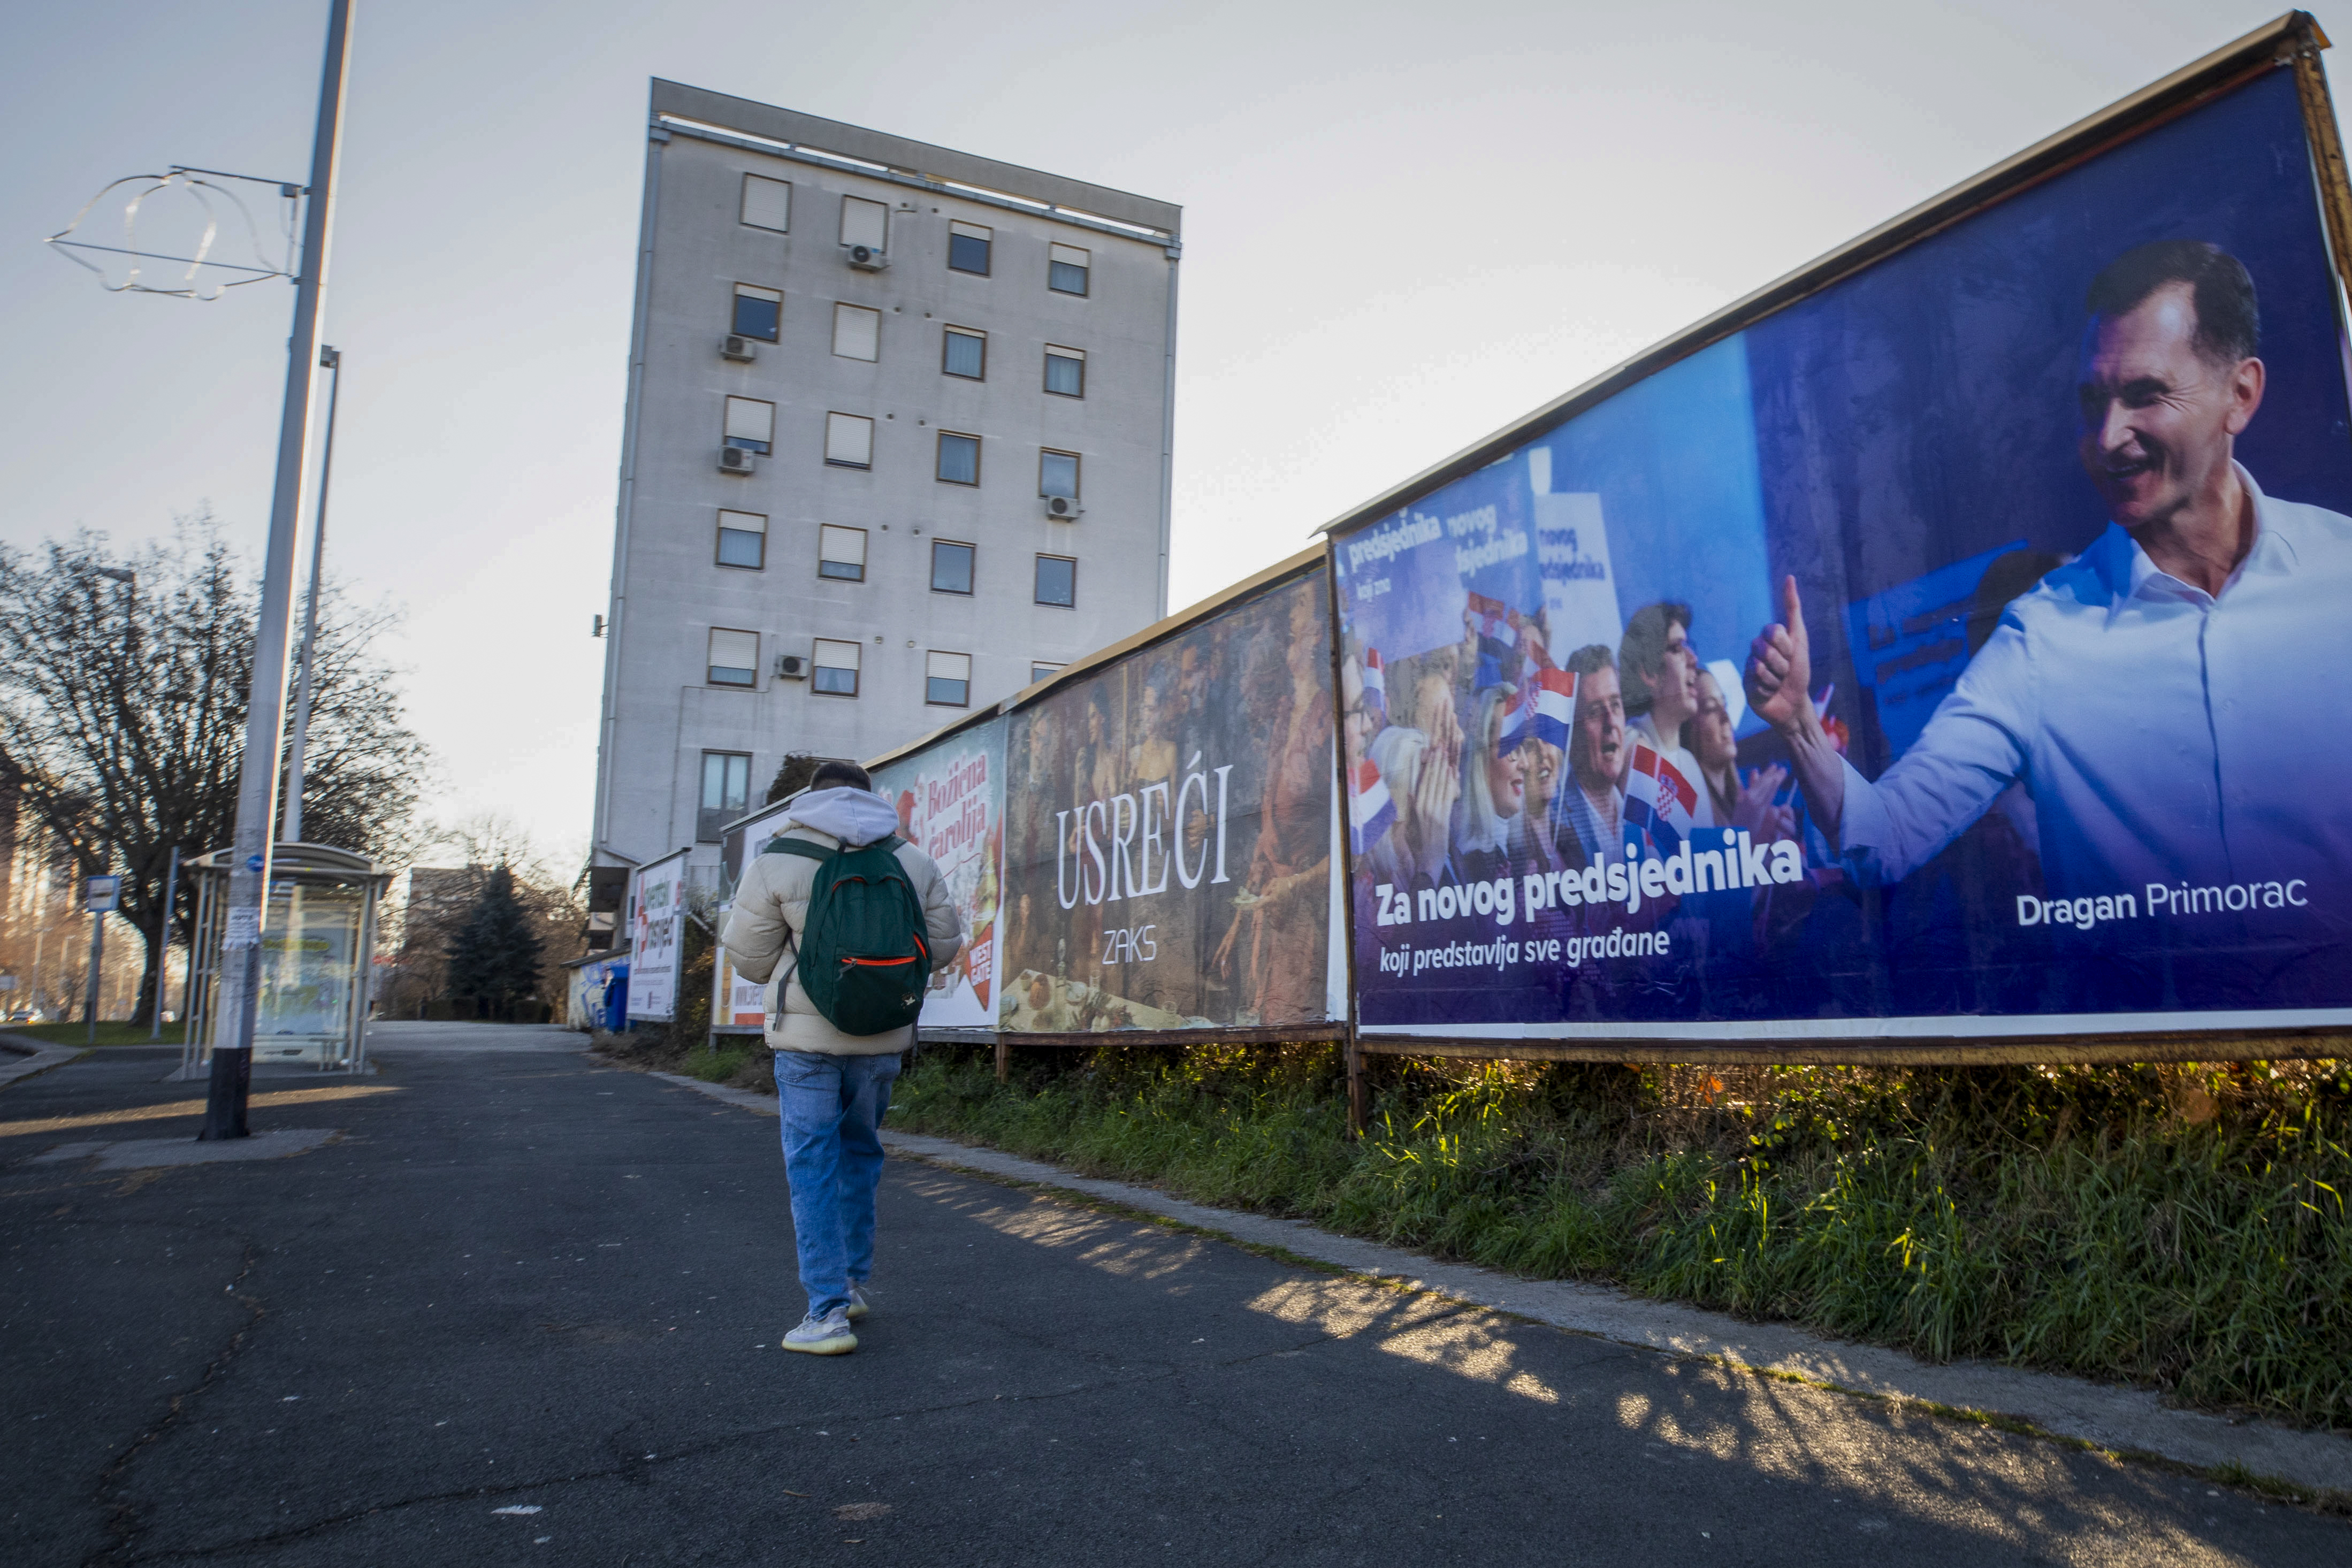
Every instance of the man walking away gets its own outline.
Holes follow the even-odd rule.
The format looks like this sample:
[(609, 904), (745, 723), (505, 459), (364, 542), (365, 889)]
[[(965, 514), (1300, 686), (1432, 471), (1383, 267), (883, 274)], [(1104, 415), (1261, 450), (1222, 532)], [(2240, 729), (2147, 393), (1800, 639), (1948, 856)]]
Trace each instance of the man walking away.
[(786, 1350), (839, 1355), (857, 1347), (851, 1321), (866, 1315), (865, 1287), (873, 1264), (876, 1196), (885, 1155), (877, 1132), (930, 975), (950, 964), (965, 941), (961, 920), (938, 866), (918, 848), (897, 839), (898, 817), (856, 764), (828, 760), (742, 878), (720, 937), (740, 975), (768, 984), (766, 1039), (773, 1055), (801, 1281), (808, 1295), (807, 1316), (782, 1340)]

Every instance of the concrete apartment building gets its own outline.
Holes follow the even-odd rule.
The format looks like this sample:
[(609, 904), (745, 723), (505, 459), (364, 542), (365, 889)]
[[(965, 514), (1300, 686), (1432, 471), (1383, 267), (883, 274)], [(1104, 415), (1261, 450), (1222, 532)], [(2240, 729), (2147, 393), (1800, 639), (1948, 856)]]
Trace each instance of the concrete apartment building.
[(641, 863), (694, 843), (693, 864), (716, 866), (718, 827), (757, 803), (787, 752), (862, 758), (927, 732), (1166, 613), (1172, 386), (1180, 206), (667, 81), (654, 81), (607, 636), (593, 838), (599, 863)]

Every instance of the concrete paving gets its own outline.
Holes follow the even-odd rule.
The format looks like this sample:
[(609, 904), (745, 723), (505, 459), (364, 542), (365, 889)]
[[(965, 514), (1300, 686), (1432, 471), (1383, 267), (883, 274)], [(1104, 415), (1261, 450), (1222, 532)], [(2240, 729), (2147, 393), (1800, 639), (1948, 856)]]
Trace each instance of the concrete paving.
[(0, 1087), (47, 1071), (72, 1060), (81, 1053), (79, 1049), (53, 1043), (34, 1036), (14, 1035), (0, 1031)]
[[(87, 1119), (169, 1108), (185, 1091), (80, 1061), (0, 1092), (0, 1510), (8, 1561), (31, 1563), (824, 1563), (1090, 1564), (1111, 1561), (1319, 1563), (1418, 1559), (1557, 1563), (2312, 1563), (2352, 1558), (2352, 1524), (2169, 1470), (1611, 1343), (1430, 1294), (1299, 1267), (1214, 1240), (911, 1160), (886, 1175), (876, 1309), (852, 1357), (792, 1357), (774, 1343), (799, 1312), (775, 1124), (671, 1083), (488, 1030), (481, 1041), (378, 1040), (380, 1092), (256, 1111), (257, 1129), (331, 1126), (342, 1135), (297, 1157), (112, 1173), (35, 1158), (92, 1134)], [(142, 1140), (194, 1133), (187, 1114), (137, 1122)]]

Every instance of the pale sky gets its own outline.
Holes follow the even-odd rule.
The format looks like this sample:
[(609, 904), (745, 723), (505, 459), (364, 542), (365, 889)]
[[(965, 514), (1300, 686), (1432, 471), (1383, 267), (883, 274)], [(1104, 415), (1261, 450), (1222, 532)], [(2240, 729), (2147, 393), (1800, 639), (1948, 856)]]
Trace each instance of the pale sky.
[[(1180, 203), (1184, 206), (1171, 606), (1180, 606), (1303, 546), (1314, 527), (1711, 310), (2277, 15), (2266, 3), (1606, 5), (892, 3), (824, 7), (705, 0), (691, 6), (360, 0), (324, 336), (347, 355), (328, 560), (358, 595), (404, 605), (408, 717), (441, 762), (429, 810), (443, 819), (498, 810), (566, 854), (585, 847), (603, 650), (588, 629), (606, 603), (648, 77), (657, 75)], [(110, 293), (41, 242), (110, 180), (182, 163), (302, 182), (319, 78), (325, 0), (220, 0), (200, 5), (83, 0), (0, 18), (0, 433), (1, 537), (24, 545), (89, 525), (130, 548), (206, 503), (254, 559), (266, 531), (291, 287), (263, 282), (207, 304)], [(2352, 44), (2352, 6), (2315, 13)]]

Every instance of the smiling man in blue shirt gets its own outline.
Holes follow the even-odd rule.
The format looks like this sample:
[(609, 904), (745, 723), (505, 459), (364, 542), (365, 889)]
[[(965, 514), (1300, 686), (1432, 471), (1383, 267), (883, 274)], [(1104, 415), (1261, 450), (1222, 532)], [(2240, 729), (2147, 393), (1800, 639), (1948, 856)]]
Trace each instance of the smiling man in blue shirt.
[[(1783, 620), (1755, 639), (1746, 677), (1751, 704), (1788, 743), (1803, 790), (1817, 852), (1867, 883), (1893, 883), (1926, 862), (2016, 783), (2033, 800), (2048, 901), (2018, 899), (2021, 924), (2239, 915), (2228, 941), (2300, 930), (2316, 940), (2314, 904), (2342, 911), (2341, 874), (2352, 866), (2352, 737), (2336, 684), (2352, 662), (2352, 518), (2265, 495), (2233, 454), (2264, 395), (2255, 294), (2243, 265), (2210, 244), (2168, 240), (2121, 256), (2091, 286), (2078, 385), (2081, 459), (2112, 521), (2082, 554), (2013, 601), (1915, 745), (1870, 782), (1836, 752), (1810, 698), (1810, 645), (1793, 580), (1782, 583)], [(2314, 1001), (2340, 985), (2305, 978), (2284, 991)]]

